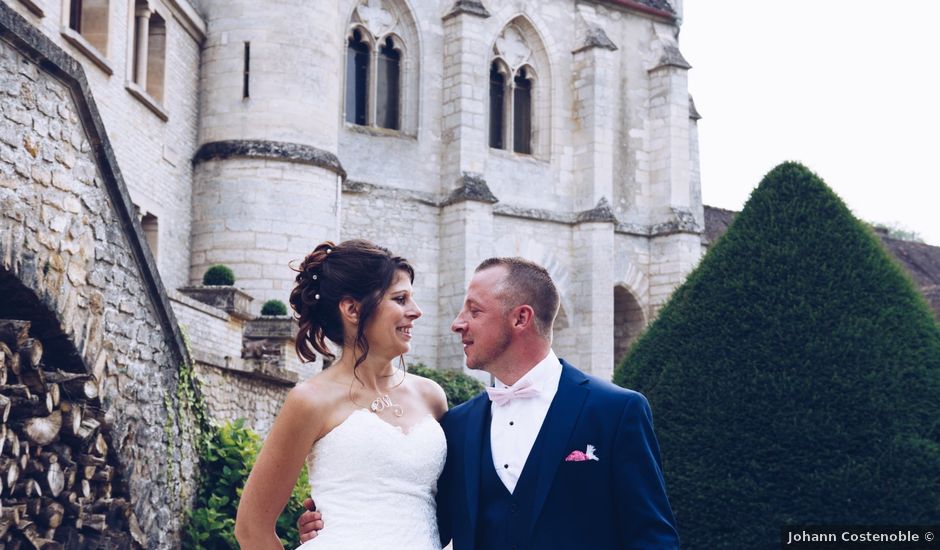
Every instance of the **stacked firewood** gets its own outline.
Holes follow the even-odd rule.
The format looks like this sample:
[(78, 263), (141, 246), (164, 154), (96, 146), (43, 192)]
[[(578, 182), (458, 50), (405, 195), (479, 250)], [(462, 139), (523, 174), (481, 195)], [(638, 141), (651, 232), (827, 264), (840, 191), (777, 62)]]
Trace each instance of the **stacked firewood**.
[(109, 457), (108, 439), (98, 396), (98, 382), (92, 374), (62, 371), (43, 362), (43, 344), (29, 335), (30, 322), (0, 319), (0, 473), (0, 546), (6, 550), (18, 548), (128, 548), (134, 546), (130, 535), (131, 525), (137, 526), (129, 501), (117, 485), (114, 459)]

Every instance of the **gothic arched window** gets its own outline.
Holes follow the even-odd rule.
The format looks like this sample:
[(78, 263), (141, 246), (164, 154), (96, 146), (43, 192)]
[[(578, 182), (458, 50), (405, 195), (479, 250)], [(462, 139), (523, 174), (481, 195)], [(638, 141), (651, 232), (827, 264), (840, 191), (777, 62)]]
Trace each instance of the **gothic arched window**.
[(345, 120), (349, 123), (362, 126), (393, 130), (413, 134), (417, 129), (417, 59), (416, 45), (418, 40), (417, 25), (406, 4), (400, 0), (359, 0), (352, 13), (347, 34), (347, 60), (345, 94)]
[(520, 17), (505, 28), (493, 46), (494, 57), (490, 64), (489, 95), (488, 140), (490, 148), (508, 150), (516, 153), (530, 155), (547, 153), (547, 132), (549, 112), (546, 93), (539, 93), (537, 67), (543, 70), (548, 67), (547, 57), (537, 34), (527, 21)]
[(499, 149), (508, 149), (510, 145), (513, 152), (525, 154), (533, 154), (533, 92), (535, 81), (533, 71), (527, 66), (520, 67), (510, 75), (504, 64), (496, 60), (491, 63), (490, 73), (489, 130), (489, 147)]

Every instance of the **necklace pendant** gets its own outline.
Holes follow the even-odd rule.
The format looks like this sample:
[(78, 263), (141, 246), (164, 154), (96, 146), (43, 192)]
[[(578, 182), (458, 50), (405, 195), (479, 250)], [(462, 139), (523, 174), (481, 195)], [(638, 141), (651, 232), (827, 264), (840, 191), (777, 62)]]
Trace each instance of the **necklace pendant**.
[(379, 397), (372, 401), (369, 409), (374, 413), (379, 413), (388, 408), (392, 408), (394, 416), (401, 417), (403, 414), (403, 409), (400, 405), (394, 404), (391, 398), (386, 394)]

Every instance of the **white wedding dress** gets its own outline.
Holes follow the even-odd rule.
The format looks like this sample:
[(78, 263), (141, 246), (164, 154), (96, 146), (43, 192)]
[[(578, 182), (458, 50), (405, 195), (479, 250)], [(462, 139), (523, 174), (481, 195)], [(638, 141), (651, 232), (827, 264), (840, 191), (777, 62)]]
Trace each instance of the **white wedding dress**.
[(316, 442), (307, 460), (312, 497), (323, 517), (324, 527), (315, 538), (301, 545), (298, 550), (437, 550), (441, 549), (437, 526), (435, 498), (437, 480), (446, 460), (446, 439), (439, 424), (430, 414), (409, 429), (406, 433), (365, 409), (358, 409), (326, 435)]

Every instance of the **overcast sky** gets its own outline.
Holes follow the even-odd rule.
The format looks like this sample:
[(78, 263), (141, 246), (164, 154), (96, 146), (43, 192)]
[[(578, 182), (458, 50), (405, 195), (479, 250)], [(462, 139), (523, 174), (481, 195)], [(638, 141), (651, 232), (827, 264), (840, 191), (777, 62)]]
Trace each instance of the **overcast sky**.
[(926, 242), (940, 246), (940, 29), (940, 0), (875, 1), (871, 0), (686, 0), (679, 47), (690, 64), (689, 87), (702, 118), (699, 123), (703, 199), (707, 205), (739, 210), (765, 173), (784, 160), (799, 160), (818, 174), (862, 220), (896, 224), (918, 233)]

